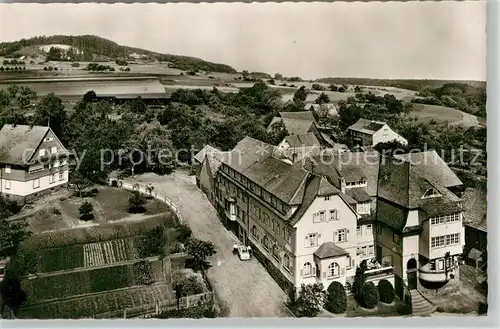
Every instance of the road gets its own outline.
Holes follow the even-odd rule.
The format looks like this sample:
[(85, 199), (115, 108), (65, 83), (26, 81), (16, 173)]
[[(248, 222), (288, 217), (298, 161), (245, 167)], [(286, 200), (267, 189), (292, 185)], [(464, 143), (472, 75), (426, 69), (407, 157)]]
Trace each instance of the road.
[(212, 267), (207, 271), (207, 275), (214, 289), (223, 315), (229, 317), (284, 317), (289, 316), (284, 305), (287, 298), (285, 294), (260, 263), (255, 258), (248, 261), (241, 261), (232, 252), (232, 246), (238, 241), (236, 237), (225, 229), (219, 219), (215, 210), (206, 197), (197, 187), (193, 176), (189, 176), (182, 171), (177, 171), (170, 175), (160, 176), (153, 174), (147, 174), (124, 180), (129, 183), (154, 184), (156, 192), (166, 196), (178, 207), (184, 219), (192, 229), (194, 237), (212, 242), (216, 248), (217, 252), (211, 259)]

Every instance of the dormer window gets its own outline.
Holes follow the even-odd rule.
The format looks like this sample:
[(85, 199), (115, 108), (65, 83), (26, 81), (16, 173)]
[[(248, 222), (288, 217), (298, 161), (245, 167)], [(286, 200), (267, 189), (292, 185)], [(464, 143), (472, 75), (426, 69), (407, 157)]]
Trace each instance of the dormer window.
[(422, 199), (425, 198), (440, 197), (441, 196), (437, 190), (433, 188), (429, 188), (424, 194), (422, 197)]

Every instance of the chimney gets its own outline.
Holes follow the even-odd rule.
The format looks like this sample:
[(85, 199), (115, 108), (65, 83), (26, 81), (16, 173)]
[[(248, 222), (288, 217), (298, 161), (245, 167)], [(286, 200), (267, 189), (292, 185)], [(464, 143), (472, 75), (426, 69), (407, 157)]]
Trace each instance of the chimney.
[(295, 163), (298, 155), (296, 154), (298, 153), (293, 153), (292, 156), (292, 163)]
[(341, 192), (344, 193), (346, 192), (346, 186), (345, 179), (342, 177), (340, 177), (340, 182)]

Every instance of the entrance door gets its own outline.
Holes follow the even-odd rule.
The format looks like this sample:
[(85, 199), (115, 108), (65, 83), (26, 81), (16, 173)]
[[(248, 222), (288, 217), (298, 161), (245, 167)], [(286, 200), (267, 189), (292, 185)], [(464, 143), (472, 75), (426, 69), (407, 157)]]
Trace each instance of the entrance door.
[(416, 260), (412, 258), (408, 261), (407, 266), (407, 271), (408, 289), (410, 290), (417, 289), (417, 264)]

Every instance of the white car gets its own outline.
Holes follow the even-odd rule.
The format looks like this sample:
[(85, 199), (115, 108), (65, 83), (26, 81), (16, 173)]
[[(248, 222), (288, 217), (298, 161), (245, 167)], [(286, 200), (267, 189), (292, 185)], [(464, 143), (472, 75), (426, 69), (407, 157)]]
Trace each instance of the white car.
[(237, 245), (233, 246), (233, 251), (237, 252), (238, 256), (242, 261), (251, 259), (250, 258), (250, 247), (249, 247), (241, 245), (238, 246)]

